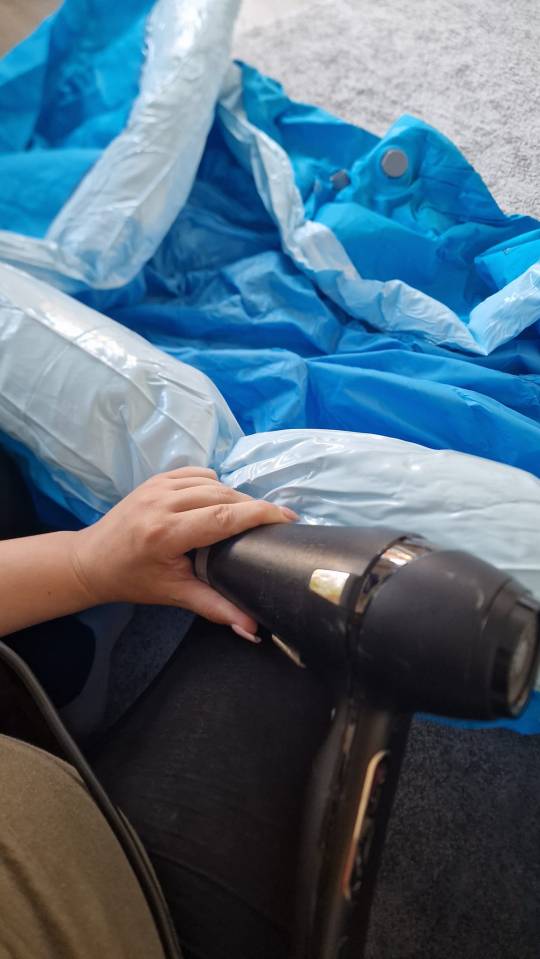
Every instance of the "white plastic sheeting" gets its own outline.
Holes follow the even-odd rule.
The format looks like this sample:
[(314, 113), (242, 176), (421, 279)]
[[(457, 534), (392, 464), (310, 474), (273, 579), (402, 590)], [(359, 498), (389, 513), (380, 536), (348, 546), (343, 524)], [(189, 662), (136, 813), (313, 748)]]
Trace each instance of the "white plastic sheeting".
[(446, 450), (433, 450), (411, 443), (383, 436), (327, 430), (286, 430), (245, 437), (238, 442), (221, 467), (224, 481), (257, 497), (291, 507), (300, 513), (305, 523), (333, 525), (386, 525), (422, 535), (439, 545), (468, 550), (516, 577), (540, 599), (540, 480), (521, 470), (477, 457)]
[(156, 349), (142, 337), (39, 280), (9, 266), (0, 264), (0, 430), (24, 444), (48, 469), (53, 479), (76, 504), (78, 516), (88, 523), (154, 473), (186, 465), (218, 466), (241, 435), (241, 430), (217, 388), (205, 375)]

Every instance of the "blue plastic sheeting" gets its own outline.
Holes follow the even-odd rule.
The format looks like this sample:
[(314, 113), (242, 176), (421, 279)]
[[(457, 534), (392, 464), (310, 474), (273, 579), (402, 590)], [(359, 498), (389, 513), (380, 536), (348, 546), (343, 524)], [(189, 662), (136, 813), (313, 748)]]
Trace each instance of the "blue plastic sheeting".
[(144, 56), (143, 40), (146, 16), (153, 0), (138, 0), (112, 5), (104, 0), (66, 3), (30, 37), (0, 62), (0, 225), (5, 229), (39, 237), (44, 235), (49, 225), (101, 152), (126, 124), (133, 100), (139, 91), (139, 79)]
[[(114, 100), (117, 76), (124, 73), (123, 45), (137, 49), (140, 59), (143, 35), (145, 56), (139, 75), (139, 93), (133, 102), (124, 99), (124, 106), (130, 108), (127, 124), (117, 132), (110, 142), (97, 136), (91, 137), (99, 148), (96, 160), (73, 192), (73, 183), (65, 185), (63, 206), (49, 224), (44, 236), (28, 236), (14, 231), (18, 228), (16, 214), (6, 224), (12, 232), (0, 229), (0, 259), (25, 267), (69, 290), (79, 285), (103, 288), (118, 288), (133, 278), (152, 255), (188, 196), (214, 115), (215, 104), (229, 60), (230, 39), (239, 0), (157, 0), (139, 31), (139, 41), (129, 30), (129, 15), (138, 18), (142, 8), (138, 3), (123, 5), (117, 28), (123, 47), (118, 51), (118, 37), (108, 26), (109, 12), (99, 0), (90, 12), (84, 0), (68, 0), (60, 12), (57, 32), (63, 37), (72, 102), (69, 112), (74, 129), (70, 139), (86, 141), (87, 115), (86, 74), (91, 68), (95, 43), (86, 51), (86, 35), (82, 26), (75, 42), (69, 28), (70, 10), (78, 22), (91, 12), (95, 18), (91, 32), (101, 50), (98, 76), (88, 78), (90, 93), (95, 85), (107, 102), (101, 111), (107, 120), (108, 100)], [(27, 43), (12, 54), (9, 75), (18, 79)], [(45, 172), (41, 184), (59, 192), (51, 166)], [(56, 71), (56, 56), (48, 47), (45, 53), (47, 73)], [(99, 97), (93, 100), (93, 109), (100, 113)], [(28, 139), (29, 156), (33, 155), (33, 138)], [(77, 128), (77, 105), (80, 101), (82, 111)], [(129, 76), (130, 59), (125, 58)], [(38, 110), (34, 119), (39, 126)]]
[(539, 473), (540, 356), (536, 324), (486, 359), (437, 347), (418, 334), (396, 332), (384, 334), (349, 316), (320, 291), (313, 279), (297, 269), (280, 248), (280, 239), (252, 181), (226, 147), (219, 122), (211, 133), (190, 199), (144, 272), (142, 286), (106, 293), (94, 291), (83, 294), (83, 299), (146, 336), (168, 352), (204, 371), (219, 387), (246, 433), (286, 427), (334, 428), (380, 433), (438, 448), (450, 448), (491, 458)]
[[(245, 433), (308, 427), (380, 434), (432, 447), (471, 453), (540, 474), (540, 352), (540, 224), (529, 217), (504, 215), (477, 174), (446, 137), (408, 115), (399, 119), (382, 139), (309, 106), (290, 102), (279, 85), (246, 66), (228, 68), (228, 47), (238, 0), (128, 0), (113, 10), (101, 0), (68, 0), (59, 12), (0, 64), (0, 259), (48, 280), (145, 337), (156, 346), (206, 374), (219, 389)], [(79, 508), (59, 494), (37, 459), (29, 466), (35, 486), (65, 508)], [(397, 156), (403, 172), (389, 176), (389, 151)], [(94, 472), (101, 468), (98, 451), (88, 450)], [(89, 503), (99, 492), (88, 486)]]
[[(539, 303), (539, 280), (536, 272), (513, 291), (514, 309), (509, 309), (508, 296), (501, 316), (496, 283), (488, 268), (478, 268), (477, 258), (492, 247), (528, 234), (539, 224), (527, 217), (505, 217), (478, 175), (445, 136), (408, 115), (395, 122), (382, 141), (304, 105), (290, 104), (279, 85), (244, 67), (243, 103), (232, 108), (238, 121), (245, 117), (258, 131), (262, 130), (288, 154), (312, 231), (314, 223), (328, 229), (341, 243), (350, 261), (341, 269), (341, 287), (346, 273), (357, 271), (355, 291), (338, 290), (335, 283), (325, 284), (334, 299), (381, 328), (421, 330), (434, 341), (486, 354), (533, 321), (526, 317), (531, 284), (537, 319)], [(532, 248), (521, 247), (521, 263), (511, 279), (515, 280), (539, 259)], [(268, 174), (276, 170), (277, 160), (263, 146), (261, 161)], [(399, 177), (386, 172), (386, 162), (397, 155), (402, 165), (393, 174), (406, 167)], [(318, 243), (330, 262), (330, 242), (323, 236)], [(293, 257), (295, 246), (303, 246), (301, 239), (290, 244)], [(311, 125), (311, 136), (306, 135), (306, 125)]]

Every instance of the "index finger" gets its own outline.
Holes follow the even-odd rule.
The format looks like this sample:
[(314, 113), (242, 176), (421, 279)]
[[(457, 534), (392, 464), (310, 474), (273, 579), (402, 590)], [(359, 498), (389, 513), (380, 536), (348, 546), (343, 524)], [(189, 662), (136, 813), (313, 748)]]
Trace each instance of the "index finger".
[(178, 547), (180, 553), (196, 548), (208, 546), (257, 526), (290, 522), (299, 518), (293, 511), (261, 500), (252, 500), (244, 502), (219, 504), (214, 506), (204, 507), (180, 514), (174, 533), (178, 535)]

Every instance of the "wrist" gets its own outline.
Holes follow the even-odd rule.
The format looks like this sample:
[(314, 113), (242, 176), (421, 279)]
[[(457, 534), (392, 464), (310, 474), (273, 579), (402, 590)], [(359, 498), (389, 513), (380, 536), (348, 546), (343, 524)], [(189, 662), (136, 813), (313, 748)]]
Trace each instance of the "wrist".
[(104, 577), (100, 573), (100, 568), (103, 564), (104, 557), (99, 557), (99, 552), (95, 545), (95, 538), (94, 527), (89, 527), (65, 535), (71, 537), (69, 544), (69, 554), (72, 573), (85, 600), (86, 608), (92, 607), (114, 601), (114, 597), (109, 594)]

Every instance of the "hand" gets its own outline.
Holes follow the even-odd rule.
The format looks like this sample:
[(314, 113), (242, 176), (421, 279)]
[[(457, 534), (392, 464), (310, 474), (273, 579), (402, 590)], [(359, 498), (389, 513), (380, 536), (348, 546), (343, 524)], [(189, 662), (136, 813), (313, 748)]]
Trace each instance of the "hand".
[(215, 622), (229, 624), (247, 638), (252, 638), (257, 626), (256, 622), (195, 576), (191, 560), (184, 554), (196, 548), (207, 546), (259, 525), (289, 522), (299, 518), (291, 510), (249, 497), (220, 483), (214, 470), (193, 467), (179, 469), (155, 476), (137, 488), (95, 524), (74, 534), (72, 555), (73, 569), (88, 594), (89, 605), (118, 601), (179, 606), (193, 611)]

